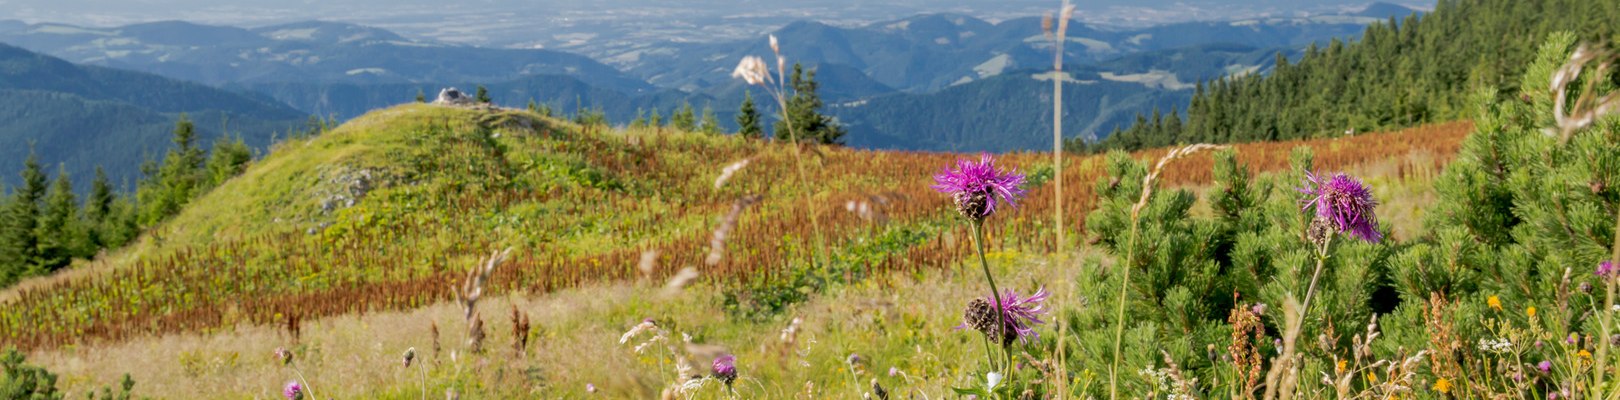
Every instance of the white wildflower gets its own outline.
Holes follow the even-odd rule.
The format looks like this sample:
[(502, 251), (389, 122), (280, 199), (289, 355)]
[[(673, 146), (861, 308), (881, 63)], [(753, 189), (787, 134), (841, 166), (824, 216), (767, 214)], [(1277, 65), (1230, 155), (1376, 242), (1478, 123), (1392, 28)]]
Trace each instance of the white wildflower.
[(1498, 339), (1481, 339), (1479, 342), (1479, 348), (1481, 351), (1500, 354), (1508, 351), (1512, 349), (1513, 343), (1506, 338), (1502, 338)]

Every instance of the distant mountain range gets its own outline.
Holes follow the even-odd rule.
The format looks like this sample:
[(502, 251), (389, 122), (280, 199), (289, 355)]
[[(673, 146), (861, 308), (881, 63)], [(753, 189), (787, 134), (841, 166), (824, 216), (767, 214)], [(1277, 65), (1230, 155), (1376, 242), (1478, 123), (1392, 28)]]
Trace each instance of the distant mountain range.
[[(592, 58), (553, 50), (474, 47), (407, 38), (387, 30), (336, 22), (300, 22), (247, 29), (180, 22), (159, 22), (104, 28), (0, 20), (0, 41), (17, 45), (0, 51), (0, 88), (4, 95), (30, 99), (0, 106), (0, 171), (20, 163), (30, 144), (50, 163), (64, 163), (77, 178), (101, 163), (121, 181), (133, 180), (142, 155), (159, 155), (168, 148), (167, 133), (178, 114), (189, 113), (207, 138), (218, 137), (222, 124), (259, 148), (311, 115), (349, 118), (453, 86), (469, 91), (482, 83), (498, 103), (517, 107), (534, 100), (561, 112), (599, 107), (616, 123), (628, 123), (638, 111), (658, 109), (663, 116), (682, 103), (712, 107), (727, 126), (745, 90), (753, 90), (762, 107), (771, 108), (763, 93), (728, 76), (738, 58), (770, 53), (765, 39), (703, 44), (671, 41)], [(1049, 144), (1050, 76), (1051, 49), (1037, 17), (992, 22), (962, 15), (930, 14), (850, 28), (802, 20), (776, 30), (787, 59), (814, 68), (830, 113), (850, 127), (850, 146), (957, 151), (1039, 149)], [(1067, 47), (1066, 136), (1097, 137), (1129, 123), (1138, 115), (1185, 104), (1197, 82), (1229, 76), (1268, 73), (1278, 57), (1297, 58), (1306, 44), (1357, 36), (1367, 24), (1416, 12), (1400, 5), (1376, 4), (1360, 12), (1341, 15), (1174, 24), (1140, 29), (1106, 29), (1076, 24), (1070, 27)]]
[(313, 21), (246, 29), (170, 21), (138, 24), (111, 28), (93, 28), (60, 24), (0, 25), (0, 41), (79, 63), (135, 70), (214, 85), (283, 82), (345, 83), (352, 84), (421, 82), (502, 81), (537, 74), (569, 75), (599, 87), (628, 91), (652, 90), (651, 85), (584, 56), (550, 50), (481, 48), (409, 40), (385, 30), (342, 23)]
[[(1043, 37), (1040, 18), (1022, 18), (992, 23), (964, 15), (933, 14), (851, 28), (837, 27), (810, 21), (797, 22), (775, 31), (787, 58), (809, 64), (836, 64), (854, 68), (881, 84), (908, 92), (929, 92), (1014, 70), (1046, 68), (1052, 63), (1051, 42)], [(1069, 27), (1065, 58), (1069, 65), (1090, 64), (1138, 53), (1215, 44), (1268, 48), (1294, 48), (1331, 39), (1357, 36), (1369, 23), (1383, 21), (1383, 17), (1356, 15), (1173, 24), (1142, 29), (1111, 31), (1077, 24)], [(765, 37), (745, 41), (703, 44), (667, 43), (606, 57), (606, 61), (660, 86), (703, 92), (729, 79), (727, 61), (771, 52)], [(1382, 5), (1367, 10), (1374, 15), (1391, 12), (1390, 7), (1413, 11), (1397, 5)]]
[(92, 66), (83, 66), (0, 43), (0, 99), (0, 152), (0, 183), (15, 184), (24, 159), (31, 150), (50, 168), (60, 163), (80, 186), (87, 186), (95, 166), (103, 166), (114, 181), (128, 185), (140, 176), (137, 168), (145, 156), (160, 157), (168, 149), (170, 133), (180, 114), (185, 113), (196, 122), (201, 145), (209, 145), (225, 131), (258, 148), (269, 144), (276, 132), (286, 133), (305, 122), (307, 114), (260, 94), (233, 92), (201, 84), (180, 81), (151, 74)]

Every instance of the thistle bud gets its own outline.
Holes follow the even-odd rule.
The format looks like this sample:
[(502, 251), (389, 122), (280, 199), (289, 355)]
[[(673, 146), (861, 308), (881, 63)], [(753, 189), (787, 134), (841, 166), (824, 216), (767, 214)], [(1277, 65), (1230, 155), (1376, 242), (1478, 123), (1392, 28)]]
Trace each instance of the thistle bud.
[(279, 347), (274, 350), (274, 355), (279, 362), (283, 365), (289, 365), (293, 360), (294, 356), (292, 352), (282, 347)]

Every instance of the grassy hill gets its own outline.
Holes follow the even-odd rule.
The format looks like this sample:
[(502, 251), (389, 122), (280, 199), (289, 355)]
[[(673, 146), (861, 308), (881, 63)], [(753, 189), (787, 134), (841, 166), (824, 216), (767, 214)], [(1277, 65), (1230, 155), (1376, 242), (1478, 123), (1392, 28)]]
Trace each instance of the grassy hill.
[[(827, 286), (873, 274), (940, 269), (954, 264), (968, 250), (941, 197), (931, 191), (927, 175), (956, 157), (950, 154), (818, 149), (805, 155), (815, 197), (808, 205), (795, 176), (790, 148), (724, 136), (638, 132), (582, 132), (578, 126), (524, 112), (471, 110), (427, 105), (408, 105), (372, 112), (320, 137), (283, 143), (240, 176), (193, 203), (177, 218), (151, 231), (136, 244), (60, 276), (26, 282), (0, 296), (8, 305), (0, 315), (0, 340), (35, 349), (177, 332), (211, 332), (242, 325), (281, 325), (297, 319), (424, 306), (449, 299), (444, 289), (463, 276), (463, 268), (492, 249), (515, 247), (514, 263), (495, 274), (493, 291), (540, 293), (599, 282), (663, 278), (684, 267), (697, 267), (706, 281), (727, 290), (725, 308), (737, 315), (769, 314)], [(1041, 212), (1051, 204), (1049, 188), (1036, 185), (1021, 215), (996, 226), (998, 247), (1043, 249)], [(1349, 165), (1427, 147), (1444, 154), (1450, 146), (1419, 135), (1404, 135), (1377, 147), (1335, 145), (1323, 152), (1323, 165)], [(742, 197), (762, 196), (741, 214), (717, 264), (706, 264), (712, 231)], [(807, 222), (811, 206), (819, 214), (831, 261), (825, 268), (807, 269), (817, 237)], [(1007, 161), (1037, 176), (1051, 175), (1042, 156), (1010, 155)], [(714, 181), (729, 163), (746, 159), (750, 162), (718, 189)], [(645, 250), (658, 250), (657, 269), (645, 276), (636, 267)], [(1071, 209), (1088, 209), (1093, 198), (1084, 189), (1064, 200)], [(1101, 170), (1089, 167), (1068, 170), (1072, 182), (1093, 180)], [(1284, 146), (1252, 154), (1255, 160), (1283, 160)], [(1203, 177), (1195, 170), (1169, 178), (1181, 183)], [(875, 211), (864, 214), (847, 210), (863, 202)]]
[[(702, 339), (731, 341), (739, 351), (768, 342), (793, 313), (851, 312), (828, 301), (854, 295), (863, 302), (888, 302), (870, 292), (896, 284), (948, 320), (951, 303), (940, 296), (972, 284), (949, 275), (970, 254), (965, 229), (953, 222), (946, 199), (929, 189), (929, 175), (958, 155), (819, 148), (805, 154), (814, 199), (808, 205), (794, 171), (791, 147), (690, 133), (586, 132), (571, 124), (523, 112), (406, 105), (367, 114), (319, 137), (288, 142), (130, 247), (56, 277), (37, 279), (0, 293), (0, 341), (33, 349), (48, 360), (100, 347), (109, 361), (164, 348), (157, 367), (131, 371), (155, 393), (168, 393), (176, 382), (275, 376), (274, 367), (252, 360), (220, 365), (233, 354), (262, 354), (276, 343), (295, 343), (303, 361), (328, 374), (347, 369), (366, 377), (326, 388), (344, 396), (414, 397), (416, 383), (348, 361), (346, 354), (371, 353), (348, 339), (373, 335), (367, 326), (392, 326), (387, 350), (364, 358), (386, 363), (408, 344), (428, 358), (427, 323), (444, 330), (450, 349), (462, 340), (447, 288), (459, 284), (466, 268), (491, 250), (514, 247), (514, 260), (493, 273), (491, 307), (597, 309), (595, 314), (542, 312), (542, 352), (527, 361), (509, 358), (499, 368), (578, 365), (570, 351), (584, 351), (606, 361), (618, 357), (580, 334), (621, 331), (620, 319), (652, 315), (683, 319)], [(1435, 168), (1455, 151), (1466, 124), (1332, 141), (1255, 145), (1240, 149), (1244, 161), (1262, 172), (1286, 168), (1289, 149), (1300, 144), (1317, 147), (1318, 165), (1332, 169), (1374, 164), (1378, 182), (1399, 182)], [(1008, 263), (1050, 250), (1050, 170), (1041, 154), (1011, 154), (1002, 159), (1035, 177), (1028, 202), (991, 226), (992, 248)], [(480, 389), (491, 375), (457, 373), (433, 367), (434, 392), (453, 387), (466, 393), (579, 393), (582, 378), (600, 384), (655, 385), (660, 367), (612, 363), (580, 368), (583, 377), (544, 367), (532, 373), (575, 383), (535, 390), (531, 379), (505, 389)], [(699, 272), (698, 295), (658, 301), (651, 289), (688, 266)], [(910, 329), (881, 333), (870, 340), (950, 340), (949, 327), (918, 321)], [(740, 198), (761, 195), (737, 217), (718, 263), (708, 264), (711, 240)], [(1173, 185), (1199, 185), (1209, 179), (1209, 157), (1196, 157), (1163, 177)], [(233, 344), (149, 344), (173, 334), (261, 338)], [(1092, 157), (1065, 171), (1071, 183), (1104, 179), (1101, 159)], [(905, 369), (941, 386), (951, 367), (917, 359)], [(83, 381), (106, 381), (117, 364), (95, 363), (66, 370)], [(807, 221), (813, 206), (829, 250), (825, 267), (813, 267), (816, 232)], [(230, 397), (260, 394), (258, 387), (204, 384), (195, 393)], [(1093, 188), (1081, 184), (1064, 199), (1071, 211), (1094, 208)], [(811, 377), (828, 388), (842, 384), (807, 369), (771, 376), (785, 380)], [(597, 378), (606, 364), (640, 371), (619, 380)], [(750, 162), (719, 187), (714, 182), (726, 166), (744, 158)], [(1069, 273), (1032, 265), (1019, 282)], [(843, 345), (813, 351), (817, 360), (843, 358)], [(862, 354), (882, 354), (899, 363), (899, 348), (863, 347)], [(510, 328), (500, 312), (486, 317), (500, 333)], [(836, 320), (818, 320), (805, 329), (843, 329)], [(657, 251), (650, 272), (638, 269), (649, 249)], [(605, 296), (626, 303), (583, 308)], [(620, 385), (614, 392), (639, 397), (647, 392)], [(948, 346), (952, 355), (972, 351), (967, 342)], [(1394, 207), (1420, 211), (1424, 203), (1397, 202)], [(355, 316), (377, 313), (385, 320), (352, 320)], [(435, 366), (450, 358), (434, 353)]]

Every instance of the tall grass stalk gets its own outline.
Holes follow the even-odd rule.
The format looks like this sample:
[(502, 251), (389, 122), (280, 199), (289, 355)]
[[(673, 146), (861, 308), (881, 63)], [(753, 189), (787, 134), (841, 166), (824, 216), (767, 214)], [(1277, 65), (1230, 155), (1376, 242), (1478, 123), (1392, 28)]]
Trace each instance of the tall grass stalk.
[(1075, 8), (1067, 0), (1063, 0), (1056, 27), (1051, 36), (1054, 42), (1053, 87), (1054, 94), (1053, 101), (1053, 152), (1054, 174), (1054, 223), (1055, 237), (1054, 252), (1062, 257), (1064, 242), (1064, 224), (1062, 204), (1063, 196), (1063, 180), (1062, 169), (1063, 165), (1062, 134), (1062, 68), (1064, 52), (1063, 48), (1066, 41), (1066, 28)]
[[(1602, 335), (1600, 339), (1596, 358), (1600, 363), (1607, 362), (1614, 330), (1615, 298), (1617, 294), (1617, 284), (1620, 284), (1620, 279), (1614, 276), (1608, 276), (1606, 284), (1606, 297), (1604, 309), (1599, 313), (1600, 317)], [(1606, 378), (1608, 374), (1600, 364), (1592, 370), (1595, 381), (1594, 385), (1596, 398), (1606, 399)], [(1612, 263), (1620, 263), (1620, 212), (1617, 212), (1615, 234), (1615, 242), (1613, 246), (1610, 261)]]
[(775, 79), (772, 83), (771, 74), (758, 57), (745, 57), (732, 76), (744, 79), (748, 84), (761, 86), (776, 100), (783, 123), (788, 129), (790, 144), (793, 148), (793, 154), (797, 178), (806, 191), (805, 202), (810, 213), (813, 241), (820, 264), (824, 265), (828, 263), (828, 254), (819, 221), (819, 209), (814, 201), (815, 189), (808, 182), (804, 169), (804, 163), (797, 132), (789, 114), (786, 93), (788, 83), (785, 74), (786, 59), (781, 54), (777, 37), (770, 35), (769, 44), (776, 61)]
[[(1066, 226), (1064, 222), (1062, 205), (1063, 197), (1063, 187), (1062, 110), (1062, 82), (1061, 78), (1064, 53), (1063, 47), (1066, 41), (1066, 29), (1075, 7), (1067, 0), (1063, 0), (1055, 30), (1047, 30), (1051, 26), (1049, 13), (1047, 20), (1043, 22), (1043, 31), (1049, 32), (1054, 41), (1054, 59), (1053, 88), (1054, 92), (1053, 121), (1054, 207), (1054, 225), (1055, 239), (1053, 252), (1058, 262), (1064, 261), (1064, 231)], [(1059, 370), (1058, 376), (1064, 377), (1068, 376), (1065, 348), (1067, 328), (1067, 320), (1060, 316), (1058, 322), (1057, 348), (1055, 352)], [(1068, 378), (1058, 379), (1057, 386), (1058, 392), (1068, 396)]]
[(1114, 344), (1113, 359), (1109, 371), (1110, 399), (1117, 399), (1117, 389), (1118, 367), (1121, 359), (1124, 325), (1124, 311), (1134, 260), (1134, 255), (1139, 237), (1139, 227), (1140, 213), (1148, 204), (1159, 176), (1167, 165), (1173, 161), (1201, 151), (1226, 148), (1230, 146), (1205, 144), (1200, 143), (1175, 149), (1160, 158), (1152, 170), (1144, 176), (1139, 200), (1131, 209), (1131, 225), (1125, 260), (1122, 266), (1124, 270), (1123, 280), (1120, 286), (1119, 299), (1116, 305), (1116, 332)]
[(1126, 258), (1120, 267), (1124, 270), (1123, 281), (1120, 288), (1116, 309), (1116, 332), (1113, 351), (1113, 359), (1111, 364), (1109, 381), (1110, 387), (1110, 399), (1117, 399), (1117, 370), (1120, 362), (1124, 327), (1123, 320), (1126, 298), (1130, 281), (1130, 275), (1133, 268), (1134, 251), (1138, 237), (1138, 213), (1133, 210)]

